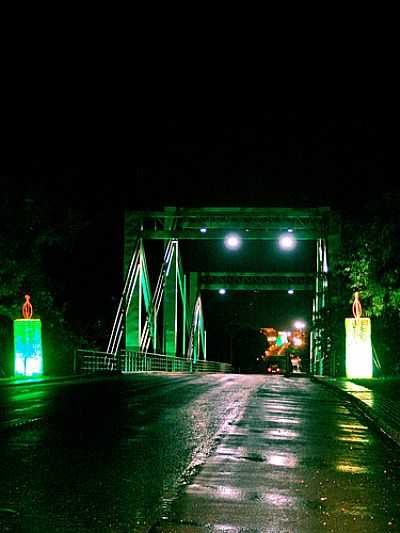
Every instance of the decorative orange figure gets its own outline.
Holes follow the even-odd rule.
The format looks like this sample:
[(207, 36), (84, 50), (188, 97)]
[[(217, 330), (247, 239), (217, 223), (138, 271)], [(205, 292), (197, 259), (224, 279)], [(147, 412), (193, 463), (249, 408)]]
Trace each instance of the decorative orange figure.
[(359, 299), (359, 292), (355, 292), (354, 296), (354, 300), (352, 308), (354, 318), (357, 320), (361, 319), (362, 309), (361, 303)]
[(30, 297), (29, 295), (25, 295), (25, 302), (22, 307), (22, 312), (24, 320), (25, 319), (31, 319), (33, 310), (30, 301)]

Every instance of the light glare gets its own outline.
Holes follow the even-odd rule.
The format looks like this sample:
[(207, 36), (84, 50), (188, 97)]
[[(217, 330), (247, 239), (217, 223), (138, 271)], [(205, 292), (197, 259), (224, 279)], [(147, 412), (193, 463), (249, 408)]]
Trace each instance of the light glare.
[(295, 240), (292, 235), (284, 235), (280, 237), (279, 242), (280, 247), (285, 250), (290, 250), (294, 248), (295, 246)]
[(226, 247), (230, 249), (234, 250), (239, 248), (241, 244), (241, 240), (239, 236), (236, 234), (230, 234), (225, 237), (224, 242)]

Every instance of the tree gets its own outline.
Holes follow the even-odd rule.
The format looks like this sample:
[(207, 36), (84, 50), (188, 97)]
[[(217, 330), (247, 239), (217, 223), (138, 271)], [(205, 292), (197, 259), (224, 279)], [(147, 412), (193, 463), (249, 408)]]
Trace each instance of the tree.
[[(68, 303), (60, 298), (63, 283), (61, 278), (55, 274), (52, 268), (55, 258), (62, 260), (71, 252), (74, 241), (84, 225), (83, 215), (79, 211), (55, 202), (44, 186), (33, 182), (23, 184), (11, 180), (2, 180), (4, 185), (0, 201), (0, 314), (4, 338), (10, 339), (9, 329), (13, 319), (20, 317), (25, 294), (31, 295), (34, 312), (34, 317), (42, 317), (43, 327), (44, 347), (47, 363), (46, 373), (71, 371), (72, 365), (73, 348), (77, 341), (77, 335), (69, 326), (65, 319)], [(8, 353), (8, 361), (3, 366), (9, 369), (12, 354)]]
[[(355, 220), (350, 220), (343, 226), (343, 252), (339, 262), (338, 274), (341, 278), (345, 293), (348, 297), (348, 309), (350, 310), (355, 290), (359, 292), (363, 309), (363, 315), (374, 319), (372, 327), (373, 343), (380, 359), (385, 373), (392, 373), (398, 364), (397, 358), (398, 332), (400, 313), (400, 269), (398, 261), (400, 254), (400, 224), (395, 216), (376, 216), (363, 217), (360, 224), (355, 224)], [(388, 214), (397, 212), (388, 210)], [(355, 227), (360, 229), (354, 232)]]

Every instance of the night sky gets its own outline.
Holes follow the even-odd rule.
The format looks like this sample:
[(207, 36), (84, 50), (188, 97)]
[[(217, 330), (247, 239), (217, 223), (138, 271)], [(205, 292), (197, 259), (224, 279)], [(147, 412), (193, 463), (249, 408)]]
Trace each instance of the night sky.
[[(79, 121), (79, 117), (65, 118), (58, 124), (55, 116), (52, 129), (41, 128), (37, 136), (31, 135), (19, 141), (17, 131), (8, 141), (7, 148), (3, 147), (0, 172), (2, 187), (21, 187), (25, 184), (36, 183), (42, 187), (43, 201), (66, 203), (83, 210), (93, 222), (81, 237), (79, 251), (68, 266), (67, 276), (72, 276), (71, 297), (86, 320), (89, 310), (78, 304), (79, 298), (92, 302), (109, 318), (112, 313), (103, 310), (117, 304), (121, 282), (123, 209), (158, 209), (165, 206), (310, 207), (329, 206), (346, 214), (365, 212), (384, 214), (400, 198), (398, 184), (388, 182), (392, 178), (385, 169), (390, 121), (384, 114), (370, 114), (366, 116), (325, 115), (318, 112), (248, 113), (232, 110), (222, 112), (207, 110), (161, 113), (144, 110), (135, 121), (109, 118)], [(271, 293), (264, 304), (266, 320), (275, 320), (283, 327), (294, 312), (292, 308), (285, 316), (286, 295), (278, 300)], [(228, 314), (233, 316), (243, 310), (247, 322), (259, 321), (259, 295), (233, 302), (231, 294)], [(310, 304), (303, 299), (296, 302), (297, 308), (305, 312)], [(306, 261), (313, 261), (308, 249)]]
[(398, 187), (385, 172), (385, 160), (392, 135), (391, 118), (383, 114), (370, 114), (366, 117), (327, 116), (318, 112), (269, 113), (219, 112), (212, 109), (165, 114), (145, 110), (131, 123), (121, 124), (119, 119), (82, 116), (60, 117), (47, 127), (30, 125), (29, 133), (18, 123), (6, 139), (1, 151), (1, 174), (42, 181), (59, 196), (60, 201), (81, 205), (88, 209), (118, 206), (137, 208), (155, 208), (166, 205), (191, 206), (319, 206), (324, 205), (355, 208), (366, 201), (371, 205), (378, 205), (386, 191)]

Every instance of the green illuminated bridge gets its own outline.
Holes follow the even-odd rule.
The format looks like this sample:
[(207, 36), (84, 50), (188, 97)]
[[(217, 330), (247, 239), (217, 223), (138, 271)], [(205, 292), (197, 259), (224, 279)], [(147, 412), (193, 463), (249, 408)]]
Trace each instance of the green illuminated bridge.
[[(313, 295), (312, 324), (310, 330), (310, 371), (314, 374), (331, 374), (334, 364), (328, 350), (321, 348), (324, 333), (320, 318), (328, 302), (328, 272), (333, 270), (340, 243), (340, 222), (329, 208), (298, 209), (284, 208), (183, 208), (167, 207), (160, 211), (128, 211), (125, 217), (124, 287), (107, 349), (110, 366), (122, 365), (124, 371), (146, 369), (145, 355), (158, 354), (172, 370), (188, 369), (207, 360), (207, 317), (203, 314), (202, 296), (203, 290), (216, 290), (222, 287), (231, 291), (280, 291), (284, 290), (307, 291)], [(282, 272), (234, 271), (205, 271), (201, 268), (185, 272), (183, 267), (185, 242), (219, 240), (234, 248), (241, 241), (275, 241), (281, 238), (315, 242), (315, 269), (311, 272)], [(140, 369), (137, 356), (141, 353)]]

